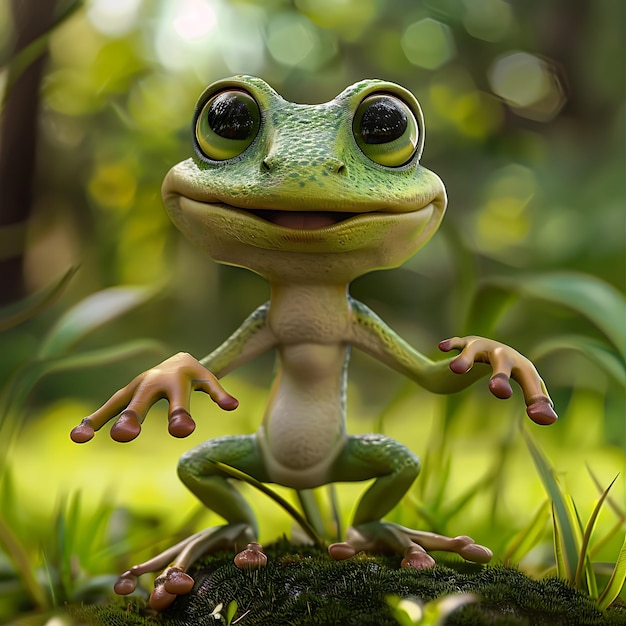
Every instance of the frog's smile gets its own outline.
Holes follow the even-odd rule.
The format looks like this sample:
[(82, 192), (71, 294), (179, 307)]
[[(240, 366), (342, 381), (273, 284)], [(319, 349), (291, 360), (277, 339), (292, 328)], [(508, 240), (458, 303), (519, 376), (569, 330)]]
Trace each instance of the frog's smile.
[(316, 230), (333, 225), (359, 215), (359, 213), (323, 211), (292, 211), (261, 209), (252, 209), (246, 211), (249, 213), (273, 224), (287, 228), (299, 230)]

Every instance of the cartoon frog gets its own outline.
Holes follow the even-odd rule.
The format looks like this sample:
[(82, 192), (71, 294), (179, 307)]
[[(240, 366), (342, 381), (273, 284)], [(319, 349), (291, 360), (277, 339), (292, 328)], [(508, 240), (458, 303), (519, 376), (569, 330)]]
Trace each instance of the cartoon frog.
[(236, 409), (238, 402), (221, 385), (218, 379), (272, 348), (277, 356), (276, 373), (263, 421), (255, 434), (226, 436), (204, 442), (180, 458), (179, 478), (204, 505), (226, 519), (226, 524), (199, 532), (154, 558), (123, 573), (114, 587), (119, 594), (132, 593), (141, 574), (166, 568), (156, 579), (149, 604), (160, 611), (195, 583), (185, 570), (201, 555), (224, 547), (247, 546), (234, 559), (239, 567), (261, 566), (267, 561), (257, 540), (257, 526), (251, 508), (214, 461), (228, 465), (264, 483), (275, 483), (297, 490), (305, 503), (309, 490), (328, 483), (376, 479), (360, 499), (345, 541), (328, 547), (332, 559), (346, 559), (361, 551), (391, 550), (403, 555), (402, 566), (420, 569), (435, 565), (427, 550), (452, 551), (473, 562), (486, 563), (493, 554), (465, 535), (453, 538), (405, 528), (381, 519), (396, 506), (420, 472), (419, 459), (405, 446), (381, 434), (350, 435), (346, 431), (346, 372), (351, 347), (359, 349), (435, 393), (455, 393), (491, 372), (489, 388), (498, 399), (511, 397), (510, 377), (521, 386), (530, 419), (539, 424), (550, 424), (557, 419), (544, 384), (532, 363), (513, 349), (498, 342), (474, 336), (441, 341), (441, 351), (460, 350), (456, 357), (433, 362), (396, 335), (374, 312), (348, 295), (348, 283), (367, 272), (400, 266), (429, 240), (442, 221), (447, 201), (442, 180), (419, 164), (424, 142), (424, 123), (420, 106), (412, 94), (398, 85), (378, 80), (359, 81), (325, 104), (304, 105), (287, 102), (261, 79), (241, 75), (211, 84), (198, 99), (193, 122), (194, 157), (175, 165), (166, 176), (161, 191), (170, 218), (188, 239), (202, 247), (214, 261), (250, 269), (269, 281), (270, 300), (255, 310), (229, 339), (201, 361), (181, 352), (137, 377), (73, 430), (70, 437), (79, 444), (89, 440), (104, 424), (117, 417), (110, 432), (113, 439), (123, 443), (135, 438), (150, 407), (163, 397), (169, 401), (169, 433), (176, 437), (187, 437), (196, 427), (189, 412), (191, 390), (204, 391), (224, 410)]

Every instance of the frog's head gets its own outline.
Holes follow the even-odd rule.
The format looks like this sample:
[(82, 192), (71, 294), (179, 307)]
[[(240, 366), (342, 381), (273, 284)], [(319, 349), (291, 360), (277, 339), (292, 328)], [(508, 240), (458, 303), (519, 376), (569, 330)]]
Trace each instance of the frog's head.
[(440, 178), (419, 164), (424, 140), (423, 117), (418, 102), (411, 93), (396, 84), (369, 79), (350, 86), (328, 104), (302, 105), (287, 102), (259, 78), (240, 76), (216, 82), (207, 88), (198, 101), (193, 122), (195, 156), (171, 168), (163, 183), (163, 196), (170, 218), (187, 237), (204, 248), (215, 261), (248, 268), (273, 281), (344, 283), (370, 271), (400, 266), (429, 240), (440, 224), (446, 205), (446, 192)]

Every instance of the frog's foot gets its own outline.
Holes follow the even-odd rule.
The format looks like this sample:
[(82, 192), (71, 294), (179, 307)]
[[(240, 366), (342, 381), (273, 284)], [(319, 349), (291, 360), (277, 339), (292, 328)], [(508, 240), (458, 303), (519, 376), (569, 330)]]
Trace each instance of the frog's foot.
[(492, 552), (487, 548), (477, 544), (468, 536), (449, 537), (429, 532), (413, 530), (393, 523), (378, 521), (359, 525), (348, 529), (346, 541), (330, 545), (328, 549), (332, 558), (339, 560), (347, 559), (362, 551), (377, 552), (395, 552), (404, 556), (400, 566), (421, 569), (432, 568), (435, 564), (434, 559), (426, 551), (437, 550), (457, 553), (466, 560), (479, 563), (487, 563), (492, 557)]
[[(251, 543), (254, 533), (250, 525), (241, 523), (214, 527), (196, 533), (146, 562), (132, 567), (120, 576), (114, 586), (114, 591), (121, 596), (132, 593), (136, 588), (139, 576), (165, 568), (155, 580), (154, 587), (149, 600), (150, 607), (159, 612), (168, 607), (178, 596), (187, 594), (193, 589), (194, 579), (185, 572), (200, 556), (225, 548), (246, 544), (249, 546), (237, 555), (236, 559), (245, 554), (241, 559), (242, 563), (251, 563), (256, 561), (257, 565), (238, 565), (238, 567), (259, 567), (264, 555), (259, 544)], [(250, 552), (254, 553), (251, 557)]]

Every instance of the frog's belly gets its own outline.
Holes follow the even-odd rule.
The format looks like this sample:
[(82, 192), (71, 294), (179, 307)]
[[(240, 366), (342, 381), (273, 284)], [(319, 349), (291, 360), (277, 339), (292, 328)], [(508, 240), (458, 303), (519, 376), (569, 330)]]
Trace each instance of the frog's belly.
[(294, 346), (281, 352), (279, 373), (274, 385), (260, 436), (267, 469), (273, 481), (286, 486), (297, 488), (310, 488), (327, 481), (327, 470), (341, 450), (345, 442), (345, 424), (343, 390), (343, 364), (345, 357), (345, 347), (309, 345)]

